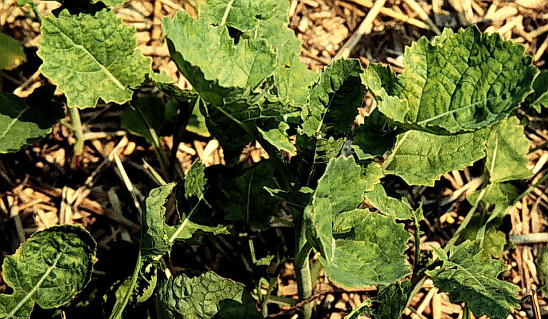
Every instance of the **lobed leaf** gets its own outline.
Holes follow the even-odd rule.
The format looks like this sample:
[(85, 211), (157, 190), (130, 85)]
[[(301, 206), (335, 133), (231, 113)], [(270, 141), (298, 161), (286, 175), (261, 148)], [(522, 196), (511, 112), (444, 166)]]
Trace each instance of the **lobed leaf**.
[(390, 128), (386, 117), (376, 109), (371, 114), (364, 118), (364, 123), (353, 130), (354, 137), (351, 146), (359, 160), (367, 160), (375, 157), (382, 156), (393, 147), (396, 139), (396, 131)]
[(0, 317), (10, 319), (30, 318), (31, 313), (35, 304), (45, 309), (57, 308), (69, 302), (78, 292), (82, 290), (90, 279), (95, 258), (96, 243), (87, 231), (79, 226), (64, 225), (52, 227), (35, 233), (17, 249), (16, 253), (5, 258), (2, 265), (4, 280), (14, 291), (12, 295), (0, 294)]
[(64, 117), (64, 109), (60, 104), (52, 102), (55, 87), (51, 86), (36, 89), (29, 97), (26, 102), (22, 99), (12, 94), (4, 92), (0, 92), (0, 153), (15, 152), (28, 145), (40, 140), (51, 132), (52, 128), (58, 121)]
[(485, 315), (494, 319), (504, 319), (521, 303), (517, 295), (519, 288), (512, 284), (497, 278), (506, 270), (504, 261), (500, 259), (493, 259), (481, 246), (481, 241), (475, 241), (467, 241), (452, 248), (448, 257), (438, 249), (440, 258), (443, 262), (442, 268), (426, 272), (432, 277), (434, 284), (441, 291), (449, 293), (450, 300), (454, 303), (466, 302), (476, 318)]
[(66, 10), (61, 11), (58, 17), (51, 15), (44, 18), (41, 29), (42, 39), (37, 54), (44, 61), (40, 68), (41, 72), (53, 82), (57, 84), (59, 89), (65, 93), (69, 107), (87, 108), (95, 106), (100, 97), (106, 102), (113, 102), (121, 104), (131, 100), (133, 93), (132, 89), (139, 87), (144, 81), (147, 73), (151, 73), (151, 59), (143, 56), (136, 48), (135, 30), (124, 25), (121, 19), (116, 18), (114, 13), (105, 9), (94, 14), (86, 14), (72, 15)]
[(372, 189), (382, 175), (375, 175), (375, 166), (366, 168), (367, 174), (364, 178), (361, 167), (356, 164), (353, 158), (347, 158), (340, 157), (330, 161), (324, 174), (319, 181), (310, 204), (305, 208), (304, 215), (307, 232), (307, 239), (321, 254), (321, 260), (330, 279), (337, 284), (346, 288), (354, 288), (363, 287), (368, 285), (392, 283), (409, 273), (409, 267), (406, 263), (406, 258), (403, 254), (410, 236), (401, 224), (396, 223), (394, 217), (378, 214), (362, 209), (356, 209), (363, 199), (363, 192), (367, 189)]
[(405, 70), (398, 77), (388, 68), (377, 65), (370, 65), (362, 79), (378, 103), (379, 110), (398, 125), (409, 128), (441, 133), (452, 133), (472, 131), (485, 127), (505, 117), (522, 102), (531, 90), (531, 84), (538, 70), (533, 66), (531, 57), (524, 55), (524, 46), (508, 41), (503, 41), (498, 34), (489, 35), (480, 32), (475, 25), (455, 32), (446, 28), (442, 34), (430, 43), (423, 37), (407, 48), (404, 57)]
[(411, 282), (408, 280), (403, 280), (405, 281), (393, 283), (386, 287), (380, 290), (377, 296), (372, 298), (367, 299), (364, 303), (350, 313), (345, 319), (358, 319), (361, 314), (371, 316), (376, 319), (399, 319), (402, 311), (406, 305), (411, 286)]
[(255, 300), (243, 285), (221, 277), (212, 272), (208, 272), (194, 278), (189, 278), (184, 274), (170, 279), (160, 285), (156, 302), (156, 306), (158, 318), (163, 319), (181, 319), (185, 318), (208, 319), (221, 319), (244, 318), (248, 319), (263, 318), (255, 306)]
[(376, 184), (373, 189), (373, 190), (364, 194), (365, 199), (374, 207), (378, 209), (382, 214), (393, 216), (397, 219), (412, 219), (414, 215), (414, 212), (411, 206), (405, 197), (398, 199), (394, 197), (388, 196), (382, 184)]

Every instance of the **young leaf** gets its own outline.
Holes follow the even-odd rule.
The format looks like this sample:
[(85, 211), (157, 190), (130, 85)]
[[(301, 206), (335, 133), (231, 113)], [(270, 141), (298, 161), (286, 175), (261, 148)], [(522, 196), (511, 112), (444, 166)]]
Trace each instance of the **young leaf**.
[(376, 297), (368, 299), (361, 305), (344, 318), (347, 319), (358, 319), (360, 314), (365, 314), (376, 319), (399, 319), (402, 311), (406, 305), (407, 299), (411, 287), (411, 283), (408, 279), (401, 282), (394, 283), (382, 289)]
[(357, 113), (357, 109), (362, 106), (362, 100), (365, 93), (365, 89), (361, 82), (360, 75), (364, 72), (358, 59), (350, 60), (340, 59), (334, 61), (323, 70), (318, 81), (310, 90), (308, 106), (302, 109), (301, 116), (303, 122), (301, 128), (303, 133), (310, 137), (315, 137), (319, 139), (332, 137), (337, 139), (347, 137), (351, 126)]
[(87, 14), (71, 15), (67, 10), (63, 10), (58, 17), (51, 15), (45, 17), (41, 28), (42, 40), (37, 54), (44, 62), (40, 68), (41, 72), (53, 82), (65, 93), (69, 107), (87, 108), (95, 106), (100, 97), (106, 102), (113, 102), (121, 104), (131, 100), (133, 92), (131, 89), (139, 87), (145, 79), (147, 73), (151, 72), (151, 59), (143, 56), (136, 48), (135, 30), (124, 25), (121, 19), (116, 18), (113, 12), (105, 10), (100, 11), (93, 15)]
[(376, 184), (373, 189), (373, 190), (364, 194), (366, 200), (373, 206), (379, 210), (382, 214), (393, 216), (397, 219), (410, 219), (414, 217), (414, 212), (411, 206), (405, 197), (402, 197), (402, 199), (398, 199), (387, 195), (384, 187), (380, 184)]
[(167, 232), (164, 228), (165, 222), (165, 216), (166, 210), (165, 206), (168, 197), (172, 192), (177, 183), (170, 183), (151, 190), (145, 201), (145, 210), (143, 213), (143, 225), (142, 236), (140, 244), (141, 254), (142, 257), (164, 255), (170, 251), (172, 242), (170, 242)]
[[(363, 199), (363, 191), (375, 184), (370, 179), (376, 175), (363, 177), (361, 169), (352, 158), (339, 157), (330, 161), (324, 174), (319, 181), (311, 202), (305, 209), (304, 214), (307, 232), (307, 239), (322, 255), (321, 260), (330, 279), (338, 285), (348, 288), (364, 287), (368, 285), (392, 283), (409, 273), (409, 267), (405, 262), (406, 258), (403, 254), (410, 236), (405, 230), (402, 224), (397, 224), (392, 216), (385, 216), (362, 209), (356, 209)], [(385, 234), (391, 234), (388, 239)]]
[(493, 183), (511, 180), (516, 180), (529, 178), (533, 174), (525, 167), (529, 160), (526, 158), (529, 148), (529, 141), (524, 134), (524, 128), (516, 117), (511, 117), (496, 124), (491, 131), (487, 144), (487, 154), (485, 166), (489, 172), (490, 176), (489, 181)]
[(481, 248), (481, 241), (467, 241), (452, 248), (448, 258), (443, 253), (439, 256), (443, 263), (442, 268), (426, 272), (432, 277), (434, 284), (440, 291), (448, 292), (452, 302), (456, 303), (465, 302), (477, 318), (484, 315), (494, 319), (504, 319), (520, 304), (520, 300), (517, 296), (518, 287), (497, 278), (500, 274), (504, 273), (506, 269), (504, 261), (499, 259), (492, 259), (486, 251)]
[(199, 8), (200, 17), (206, 20), (213, 25), (225, 25), (236, 30), (242, 35), (234, 36), (236, 42), (239, 38), (252, 40), (261, 39), (267, 39), (268, 43), (277, 53), (276, 67), (272, 77), (273, 87), (270, 93), (283, 104), (289, 104), (299, 106), (303, 105), (307, 102), (308, 86), (318, 77), (315, 73), (307, 69), (305, 64), (299, 61), (299, 57), (301, 49), (301, 43), (295, 36), (294, 32), (288, 27), (289, 19), (287, 14), (289, 3), (284, 1), (266, 0), (257, 1), (241, 0), (214, 0), (200, 3)]
[(52, 98), (55, 90), (55, 86), (44, 86), (36, 89), (29, 97), (26, 102), (22, 99), (12, 94), (4, 92), (0, 92), (0, 153), (15, 152), (28, 145), (40, 140), (49, 133), (57, 122), (64, 117), (64, 111), (61, 105), (52, 101)]
[(256, 301), (246, 289), (243, 285), (221, 277), (211, 272), (207, 272), (198, 277), (190, 278), (184, 274), (170, 279), (162, 284), (161, 284), (156, 301), (157, 314), (159, 319), (181, 319), (185, 318), (208, 319), (226, 319), (239, 318), (254, 319), (262, 318), (255, 305)]
[(542, 107), (548, 107), (548, 70), (541, 70), (541, 71), (536, 78), (533, 84), (534, 91), (532, 95), (527, 98), (531, 102), (531, 106), (539, 113), (542, 111)]
[(45, 309), (56, 308), (67, 303), (85, 286), (90, 279), (95, 258), (96, 243), (87, 231), (79, 226), (64, 225), (52, 227), (34, 234), (18, 248), (14, 254), (5, 258), (2, 267), (4, 275), (4, 281), (15, 291), (10, 295), (0, 294), (0, 317), (10, 319), (29, 318), (35, 303)]
[(207, 181), (205, 177), (205, 165), (200, 161), (195, 161), (191, 166), (185, 176), (184, 182), (185, 198), (190, 199), (188, 198), (194, 197), (199, 198), (204, 192)]
[(391, 153), (383, 164), (385, 174), (394, 174), (399, 176), (403, 179), (410, 185), (422, 185), (433, 186), (435, 181), (445, 173), (453, 170), (462, 169), (472, 164), (485, 156), (485, 141), (489, 132), (486, 128), (472, 133), (466, 133), (455, 135), (436, 135), (420, 131), (408, 131), (397, 136), (397, 140), (394, 148)]
[(421, 38), (405, 51), (404, 58), (405, 68), (400, 76), (396, 76), (387, 68), (377, 65), (370, 65), (362, 79), (379, 104), (379, 110), (396, 123), (404, 127), (441, 133), (453, 133), (478, 130), (505, 117), (517, 107), (530, 92), (532, 82), (537, 70), (532, 64), (532, 58), (524, 55), (524, 46), (508, 41), (503, 41), (498, 34), (489, 35), (481, 33), (474, 25), (455, 33), (448, 28), (430, 44), (426, 38)]

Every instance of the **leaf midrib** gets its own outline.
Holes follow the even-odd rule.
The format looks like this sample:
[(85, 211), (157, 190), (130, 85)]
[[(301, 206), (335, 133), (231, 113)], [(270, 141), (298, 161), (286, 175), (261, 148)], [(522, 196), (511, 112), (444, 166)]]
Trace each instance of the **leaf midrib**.
[(8, 317), (13, 317), (18, 310), (33, 296), (40, 287), (41, 285), (53, 270), (56, 266), (62, 255), (62, 254), (63, 253), (59, 252), (58, 253), (52, 264), (46, 271), (40, 279), (35, 285), (25, 296), (14, 308), (9, 314)]
[(31, 106), (27, 106), (10, 122), (4, 131), (0, 136), (0, 140), (2, 140), (7, 134), (19, 119), (30, 107)]
[[(86, 53), (100, 68), (103, 73), (119, 88), (122, 90), (126, 90), (128, 88), (122, 84), (108, 69), (104, 67), (86, 47), (80, 44), (78, 44), (68, 35), (61, 30), (55, 23), (51, 22), (51, 26), (55, 27), (59, 32), (62, 35), (72, 43), (75, 48), (80, 49)], [(80, 25), (78, 22), (77, 23)]]

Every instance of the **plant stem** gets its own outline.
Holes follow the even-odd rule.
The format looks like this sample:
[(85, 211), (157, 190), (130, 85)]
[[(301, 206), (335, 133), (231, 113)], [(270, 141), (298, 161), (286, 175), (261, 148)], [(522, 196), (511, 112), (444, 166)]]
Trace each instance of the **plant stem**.
[(114, 309), (109, 319), (122, 319), (123, 312), (129, 301), (134, 289), (138, 279), (142, 264), (141, 249), (139, 249), (137, 260), (132, 277), (130, 283), (129, 287), (126, 292), (122, 301), (115, 310)]
[(176, 156), (178, 149), (180, 143), (183, 137), (191, 115), (194, 108), (198, 107), (201, 99), (197, 98), (194, 104), (179, 102), (173, 136), (173, 143), (169, 159), (168, 172), (170, 179), (173, 180), (175, 175), (175, 168)]
[(76, 141), (74, 147), (74, 152), (76, 156), (80, 156), (83, 151), (84, 141), (84, 137), (79, 110), (78, 108), (68, 106), (68, 114), (70, 118), (74, 135)]
[[(309, 264), (309, 255), (312, 249), (312, 245), (306, 240), (306, 230), (301, 212), (296, 220), (296, 256), (294, 262), (297, 283), (299, 296), (299, 300), (302, 301), (309, 299), (312, 295), (312, 282)], [(308, 303), (303, 306), (303, 310), (304, 319), (310, 319), (312, 316), (312, 303)]]

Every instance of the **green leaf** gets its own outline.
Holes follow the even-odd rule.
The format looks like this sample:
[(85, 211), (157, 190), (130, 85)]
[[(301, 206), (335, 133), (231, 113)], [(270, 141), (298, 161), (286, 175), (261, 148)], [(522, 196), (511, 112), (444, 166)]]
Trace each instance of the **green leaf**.
[(61, 105), (52, 101), (52, 98), (55, 90), (55, 86), (44, 86), (36, 89), (29, 97), (26, 102), (22, 99), (12, 94), (4, 92), (0, 92), (0, 153), (4, 153), (15, 152), (28, 145), (40, 140), (51, 132), (52, 128), (58, 121), (64, 117), (64, 110)]
[(353, 130), (354, 137), (351, 145), (358, 159), (362, 161), (383, 155), (394, 146), (396, 135), (395, 130), (389, 129), (386, 117), (376, 109), (371, 114), (364, 119), (364, 123)]
[(528, 97), (528, 99), (531, 103), (531, 105), (536, 111), (540, 113), (542, 111), (542, 107), (548, 107), (548, 70), (541, 70), (541, 71), (536, 78), (533, 84), (533, 88), (534, 90), (533, 94)]
[(516, 117), (511, 117), (496, 124), (491, 131), (487, 144), (487, 154), (485, 166), (489, 172), (490, 176), (489, 180), (493, 183), (529, 178), (533, 174), (525, 167), (529, 160), (526, 158), (529, 148), (529, 141), (524, 133), (524, 128)]
[(192, 197), (196, 197), (198, 198), (203, 195), (207, 181), (205, 177), (205, 165), (200, 161), (195, 161), (191, 166), (185, 176), (184, 182), (185, 196), (188, 199)]
[[(222, 106), (230, 102), (233, 107), (229, 112), (241, 112), (248, 108), (247, 103), (252, 104), (259, 96), (251, 97), (250, 95), (254, 89), (273, 73), (276, 59), (275, 54), (264, 39), (260, 39), (255, 41), (243, 40), (235, 44), (226, 27), (210, 25), (205, 19), (194, 19), (187, 14), (178, 12), (173, 19), (163, 19), (163, 26), (172, 58), (185, 77), (193, 86), (203, 99), (218, 106)], [(210, 56), (217, 57), (212, 60)]]
[[(486, 203), (494, 204), (509, 205), (518, 197), (519, 193), (518, 189), (512, 185), (504, 183), (493, 183), (495, 184), (490, 184), (484, 187), (485, 192), (481, 200)], [(472, 205), (475, 204), (482, 190), (471, 193), (471, 194), (467, 196), (467, 199)]]
[(360, 76), (364, 72), (358, 59), (349, 60), (341, 59), (334, 61), (323, 70), (318, 81), (310, 90), (308, 107), (302, 109), (301, 117), (303, 121), (301, 129), (303, 133), (311, 137), (315, 137), (319, 139), (332, 137), (336, 139), (347, 137), (351, 126), (357, 113), (357, 109), (361, 107), (365, 89), (361, 82)]
[(410, 266), (406, 263), (407, 257), (404, 253), (407, 248), (407, 243), (411, 236), (405, 229), (404, 225), (396, 223), (394, 217), (386, 216), (361, 209), (351, 210), (336, 215), (333, 221), (333, 235), (335, 239), (335, 252), (333, 260), (329, 262), (322, 257), (320, 259), (324, 265), (326, 273), (331, 281), (342, 287), (349, 289), (382, 284), (389, 284), (402, 278), (410, 273)]
[(199, 4), (199, 16), (214, 25), (225, 25), (242, 33), (240, 37), (248, 40), (266, 39), (270, 45), (277, 53), (276, 65), (272, 79), (273, 88), (270, 92), (284, 104), (303, 105), (307, 102), (308, 92), (308, 86), (318, 77), (315, 73), (307, 69), (305, 64), (299, 61), (301, 43), (295, 36), (294, 32), (288, 27), (289, 19), (287, 14), (289, 3), (284, 1), (266, 0), (255, 1), (245, 0), (213, 0)]
[(106, 102), (114, 102), (120, 104), (130, 101), (134, 92), (130, 89), (138, 88), (144, 81), (147, 73), (151, 72), (151, 59), (143, 56), (136, 48), (135, 30), (124, 25), (121, 19), (116, 18), (113, 12), (105, 10), (100, 11), (93, 15), (87, 14), (71, 15), (67, 10), (63, 10), (58, 17), (51, 15), (44, 18), (41, 29), (42, 39), (37, 54), (44, 62), (40, 68), (41, 72), (53, 82), (57, 84), (60, 90), (64, 92), (67, 98), (67, 104), (71, 107), (86, 108), (95, 106), (100, 97)]
[(532, 81), (538, 70), (532, 65), (532, 58), (524, 55), (524, 46), (510, 41), (503, 41), (498, 34), (482, 34), (474, 25), (455, 33), (449, 29), (445, 29), (442, 35), (436, 38), (430, 44), (426, 38), (422, 38), (407, 48), (404, 57), (405, 68), (401, 75), (397, 76), (387, 68), (377, 65), (370, 65), (362, 79), (378, 103), (379, 110), (399, 125), (404, 127), (441, 133), (452, 133), (478, 130), (505, 117), (518, 106), (530, 92)]
[(443, 263), (442, 268), (426, 272), (432, 277), (434, 284), (440, 291), (449, 293), (450, 300), (455, 303), (465, 302), (477, 318), (484, 315), (494, 319), (504, 319), (521, 303), (517, 295), (519, 288), (514, 285), (497, 278), (506, 270), (504, 261), (499, 259), (492, 259), (487, 252), (480, 247), (480, 241), (467, 241), (452, 248), (448, 258), (440, 256)]
[(411, 282), (408, 280), (403, 280), (405, 281), (390, 284), (390, 285), (382, 289), (376, 297), (368, 299), (348, 315), (344, 319), (358, 319), (360, 314), (365, 314), (376, 319), (399, 319), (402, 311), (406, 305), (411, 286)]
[(26, 56), (24, 52), (23, 46), (16, 40), (0, 32), (0, 56), (2, 56), (2, 59), (0, 59), (0, 70), (5, 69), (9, 70), (13, 69), (22, 63), (26, 62)]
[(249, 319), (262, 318), (255, 305), (256, 301), (246, 289), (243, 285), (220, 277), (214, 273), (208, 272), (198, 277), (190, 278), (184, 274), (168, 280), (161, 285), (156, 300), (156, 308), (159, 319), (181, 319), (185, 318), (208, 319), (221, 319), (244, 318)]
[(548, 294), (548, 285), (547, 287), (548, 281), (548, 247), (544, 246), (541, 250), (535, 262), (536, 262), (538, 271), (538, 276), (541, 281), (542, 285), (542, 290), (545, 295)]
[(129, 1), (130, 0), (92, 0), (92, 3), (102, 2), (106, 5), (112, 7), (117, 7)]
[(145, 208), (143, 214), (143, 226), (140, 247), (142, 259), (148, 256), (153, 257), (166, 254), (170, 251), (172, 242), (169, 241), (168, 235), (164, 227), (165, 223), (166, 204), (168, 196), (172, 193), (176, 183), (171, 183), (152, 189), (149, 194), (145, 199)]
[[(386, 284), (394, 282), (409, 273), (409, 266), (405, 263), (406, 258), (403, 254), (410, 236), (405, 230), (402, 224), (397, 224), (392, 216), (385, 216), (362, 209), (356, 209), (363, 199), (364, 190), (374, 185), (371, 181), (374, 174), (363, 175), (362, 170), (352, 157), (347, 159), (340, 157), (330, 161), (324, 174), (319, 181), (311, 202), (305, 209), (304, 216), (307, 232), (307, 239), (321, 254), (321, 260), (331, 281), (346, 288), (354, 288), (377, 284)], [(392, 234), (388, 239), (385, 234)]]
[(123, 128), (134, 134), (144, 137), (149, 144), (153, 144), (153, 138), (149, 129), (155, 130), (157, 136), (160, 136), (160, 132), (162, 128), (169, 120), (175, 116), (176, 111), (175, 106), (164, 104), (162, 100), (155, 96), (145, 96), (145, 97), (138, 99), (133, 107), (127, 107), (122, 114), (121, 119), (121, 124)]
[(289, 129), (289, 125), (283, 122), (279, 122), (278, 128), (274, 128), (267, 131), (261, 130), (263, 129), (257, 128), (266, 141), (280, 151), (293, 152), (293, 145), (288, 139), (288, 135), (286, 131)]
[(269, 228), (270, 224), (270, 219), (274, 212), (279, 200), (270, 196), (269, 192), (263, 188), (266, 186), (270, 187), (273, 186), (273, 177), (274, 171), (268, 162), (264, 161), (245, 171), (246, 172), (233, 179), (222, 179), (219, 183), (219, 187), (228, 200), (219, 204), (226, 213), (225, 218), (229, 220), (243, 220), (247, 222), (252, 226), (264, 230)]
[(379, 210), (382, 214), (393, 216), (397, 219), (409, 219), (413, 218), (414, 211), (409, 203), (405, 197), (398, 199), (387, 195), (384, 187), (380, 184), (376, 184), (373, 189), (373, 190), (364, 194), (365, 198), (371, 205)]
[[(175, 235), (174, 240), (187, 240), (193, 237), (194, 234), (199, 231), (212, 234), (214, 235), (229, 234), (228, 226), (224, 225), (215, 225), (213, 226), (196, 223), (190, 220), (186, 220), (184, 227), (181, 232), (177, 232), (180, 226), (171, 226), (165, 225), (165, 230), (169, 238), (171, 238)], [(185, 218), (185, 216), (182, 217)]]
[(360, 166), (356, 165), (353, 157), (347, 158), (339, 157), (330, 161), (323, 175), (318, 182), (318, 185), (312, 197), (311, 203), (305, 209), (304, 216), (304, 220), (307, 225), (307, 238), (329, 263), (334, 258), (334, 242), (332, 229), (335, 216), (343, 212), (356, 209), (363, 200), (363, 194), (367, 184), (363, 178)]
[(455, 135), (435, 135), (430, 133), (418, 131), (408, 131), (397, 136), (397, 140), (394, 148), (391, 153), (383, 164), (385, 174), (394, 174), (399, 176), (403, 179), (410, 185), (420, 185), (433, 186), (435, 181), (439, 179), (444, 173), (454, 170), (462, 169), (471, 165), (478, 160), (485, 157), (485, 141), (489, 132), (486, 128), (472, 133), (467, 133)]
[(14, 254), (5, 258), (2, 265), (4, 280), (15, 292), (10, 295), (0, 294), (0, 318), (29, 318), (35, 303), (45, 309), (57, 308), (69, 302), (78, 292), (82, 290), (90, 279), (95, 258), (96, 243), (87, 231), (79, 226), (64, 225), (52, 227), (34, 234), (18, 248)]

